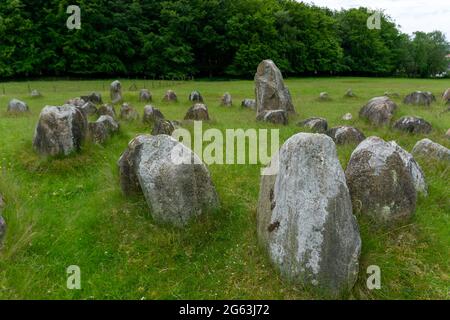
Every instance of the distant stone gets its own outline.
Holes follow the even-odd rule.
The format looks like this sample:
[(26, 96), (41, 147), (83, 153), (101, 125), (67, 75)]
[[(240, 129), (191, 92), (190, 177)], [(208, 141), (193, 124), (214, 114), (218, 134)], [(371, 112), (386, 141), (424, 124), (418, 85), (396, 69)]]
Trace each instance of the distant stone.
[(412, 216), (415, 210), (416, 202), (416, 191), (413, 178), (410, 172), (404, 163), (400, 154), (395, 146), (377, 137), (370, 137), (365, 140), (354, 150), (352, 154), (346, 170), (346, 177), (352, 200), (354, 211), (369, 216), (375, 221), (382, 224), (388, 223), (392, 221), (406, 221)]
[(152, 95), (148, 89), (141, 89), (139, 95), (139, 101), (144, 102), (151, 102), (152, 100)]
[(107, 115), (104, 115), (99, 117), (97, 121), (93, 123), (89, 123), (89, 134), (93, 142), (102, 144), (111, 137), (111, 135), (119, 131), (119, 125), (112, 117)]
[(173, 132), (175, 130), (175, 126), (173, 125), (171, 121), (166, 120), (162, 119), (158, 119), (160, 120), (156, 121), (152, 130), (152, 135), (158, 135), (163, 134), (171, 136)]
[(78, 107), (83, 113), (86, 117), (87, 116), (93, 115), (98, 113), (98, 110), (94, 103), (93, 103), (89, 101), (80, 107)]
[(163, 101), (170, 102), (176, 102), (178, 101), (177, 96), (174, 91), (170, 90), (167, 90), (163, 98)]
[(38, 123), (35, 132), (33, 144), (36, 151), (41, 154), (53, 156), (58, 155), (67, 155), (75, 151), (79, 151), (87, 133), (87, 120), (81, 111), (77, 108), (71, 105), (65, 105), (63, 106), (47, 106), (41, 111)]
[(152, 105), (148, 105), (144, 107), (144, 109), (143, 122), (149, 124), (155, 123), (156, 121), (164, 119), (164, 116), (160, 110), (156, 108)]
[(421, 156), (425, 158), (431, 158), (444, 161), (450, 161), (450, 150), (442, 145), (436, 143), (429, 139), (423, 139), (418, 141), (414, 147), (412, 151), (413, 155)]
[(228, 92), (224, 94), (221, 100), (221, 105), (227, 107), (231, 107), (232, 105), (232, 98), (231, 96)]
[(189, 101), (197, 103), (203, 103), (203, 98), (199, 91), (192, 91), (189, 96)]
[(73, 98), (67, 101), (66, 100), (66, 104), (72, 105), (76, 107), (82, 107), (86, 102), (86, 101), (79, 97), (75, 97), (77, 98)]
[(298, 123), (298, 126), (306, 127), (310, 129), (314, 132), (321, 133), (325, 133), (328, 129), (328, 124), (325, 118), (314, 117), (313, 118), (309, 118)]
[(103, 103), (102, 102), (102, 97), (100, 93), (96, 92), (92, 92), (91, 94), (86, 96), (82, 96), (81, 99), (82, 99), (86, 102), (90, 102), (95, 105)]
[(281, 72), (272, 60), (263, 60), (259, 65), (254, 79), (255, 79), (256, 104), (257, 116), (267, 111), (276, 110), (283, 110), (289, 113), (295, 113), (295, 111), (290, 93), (288, 89), (284, 84), (284, 81)]
[(361, 240), (356, 219), (352, 212), (352, 205), (343, 170), (338, 159), (335, 145), (329, 137), (321, 134), (299, 133), (288, 139), (281, 148), (279, 154), (279, 170), (275, 176), (263, 175), (261, 179), (259, 198), (257, 210), (257, 230), (259, 241), (268, 252), (270, 259), (284, 278), (292, 282), (317, 289), (328, 296), (337, 297), (352, 289), (358, 277)]
[(208, 169), (197, 155), (181, 143), (168, 135), (141, 135), (131, 141), (128, 148), (119, 160), (119, 167), (122, 189), (126, 195), (137, 193), (142, 193), (146, 200), (154, 220), (161, 223), (167, 223), (179, 227), (184, 227), (194, 218), (206, 212), (213, 211), (219, 207), (218, 195), (212, 182)]
[(351, 88), (347, 89), (347, 90), (345, 94), (345, 97), (347, 97), (351, 98), (356, 97), (356, 96)]
[(346, 113), (342, 118), (343, 120), (348, 121), (352, 120), (353, 117), (351, 113)]
[(18, 113), (27, 112), (29, 111), (29, 109), (28, 105), (24, 102), (17, 99), (13, 99), (9, 101), (7, 109), (8, 112)]
[(196, 103), (189, 109), (184, 118), (186, 120), (195, 120), (200, 121), (204, 120), (205, 121), (210, 120), (207, 106), (205, 105), (200, 103)]
[(360, 110), (359, 114), (360, 118), (366, 119), (372, 124), (376, 126), (381, 126), (389, 124), (393, 116), (394, 112), (397, 108), (397, 104), (387, 97), (377, 97), (372, 99)]
[(449, 88), (443, 93), (442, 97), (444, 102), (446, 103), (450, 102), (450, 88)]
[(99, 108), (97, 112), (99, 116), (104, 115), (108, 115), (114, 118), (116, 118), (116, 112), (114, 107), (110, 105), (105, 104)]
[(407, 95), (404, 99), (404, 103), (407, 104), (425, 106), (430, 106), (436, 99), (434, 95), (430, 92), (427, 92), (417, 91)]
[(134, 107), (127, 103), (123, 103), (121, 107), (120, 114), (120, 118), (124, 120), (129, 121), (138, 120), (139, 118), (139, 114)]
[(329, 94), (326, 92), (321, 92), (319, 96), (319, 100), (323, 101), (327, 101), (330, 100)]
[(122, 93), (122, 86), (120, 82), (121, 81), (116, 80), (112, 82), (110, 86), (110, 97), (113, 104), (115, 104), (119, 103), (123, 100)]
[(277, 124), (287, 125), (288, 123), (288, 115), (286, 111), (284, 110), (270, 110), (259, 113), (257, 117), (257, 121), (262, 121)]
[(407, 169), (412, 176), (414, 185), (417, 192), (427, 196), (428, 193), (428, 187), (425, 178), (424, 174), (420, 166), (411, 154), (402, 148), (394, 141), (388, 142), (393, 146), (398, 153), (404, 164)]
[(393, 126), (396, 129), (408, 132), (409, 133), (422, 133), (426, 134), (431, 132), (432, 128), (431, 124), (428, 122), (421, 118), (410, 116), (405, 116), (396, 121)]
[(30, 94), (31, 97), (33, 98), (37, 98), (42, 96), (42, 95), (38, 90), (34, 89), (33, 89)]
[(336, 144), (358, 144), (365, 139), (365, 135), (358, 129), (353, 127), (347, 126), (340, 126), (329, 129), (326, 133), (326, 134), (332, 138)]
[(244, 99), (241, 104), (242, 107), (252, 109), (256, 109), (256, 100), (254, 99)]

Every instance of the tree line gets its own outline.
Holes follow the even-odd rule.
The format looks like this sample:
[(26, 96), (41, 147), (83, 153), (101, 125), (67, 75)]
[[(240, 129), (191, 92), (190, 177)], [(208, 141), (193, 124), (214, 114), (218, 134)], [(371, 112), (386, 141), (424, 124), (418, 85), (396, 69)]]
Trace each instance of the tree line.
[[(0, 5), (0, 78), (40, 76), (145, 76), (149, 78), (218, 77), (252, 77), (259, 62), (264, 59), (273, 59), (285, 75), (347, 75), (429, 77), (446, 71), (449, 63), (444, 57), (449, 51), (449, 45), (443, 33), (438, 31), (430, 33), (417, 32), (412, 37), (402, 33), (392, 19), (387, 14), (381, 13), (381, 29), (368, 29), (367, 20), (372, 13), (363, 8), (336, 11), (290, 0), (62, 0), (1, 0)], [(68, 29), (65, 24), (69, 16), (66, 12), (67, 6), (77, 4), (81, 10), (81, 29)]]

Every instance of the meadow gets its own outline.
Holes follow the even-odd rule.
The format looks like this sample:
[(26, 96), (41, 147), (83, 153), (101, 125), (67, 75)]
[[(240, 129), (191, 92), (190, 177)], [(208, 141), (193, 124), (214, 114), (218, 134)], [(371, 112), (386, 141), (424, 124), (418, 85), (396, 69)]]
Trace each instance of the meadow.
[[(209, 168), (221, 202), (221, 211), (208, 215), (183, 230), (155, 224), (143, 197), (127, 198), (122, 195), (119, 184), (117, 161), (131, 139), (138, 134), (151, 133), (151, 128), (141, 122), (121, 122), (121, 132), (101, 146), (87, 141), (80, 152), (65, 158), (42, 158), (33, 151), (32, 140), (40, 110), (46, 105), (61, 105), (69, 99), (95, 91), (101, 92), (104, 102), (109, 102), (109, 80), (75, 81), (52, 81), (8, 82), (0, 84), (0, 192), (5, 198), (6, 206), (3, 215), (8, 225), (7, 235), (0, 253), (0, 299), (322, 299), (315, 293), (283, 281), (277, 274), (263, 251), (258, 245), (256, 233), (256, 213), (261, 167), (257, 165), (213, 165)], [(176, 82), (121, 79), (125, 101), (130, 103), (142, 114), (145, 103), (138, 101), (138, 91), (129, 90), (134, 84), (137, 89), (147, 87), (153, 94), (153, 104), (161, 110), (167, 119), (181, 120), (189, 107), (188, 95), (193, 90), (199, 90), (208, 106), (211, 121), (203, 124), (203, 128), (233, 129), (238, 128), (280, 128), (280, 144), (294, 134), (306, 130), (296, 125), (300, 120), (314, 116), (327, 118), (330, 127), (346, 124), (360, 128), (367, 137), (373, 135), (395, 141), (409, 152), (418, 140), (427, 137), (449, 148), (450, 140), (444, 134), (450, 127), (450, 112), (442, 113), (444, 109), (439, 97), (450, 85), (450, 80), (435, 80), (372, 78), (294, 78), (286, 80), (298, 114), (290, 118), (288, 127), (255, 122), (255, 111), (240, 108), (241, 99), (254, 97), (254, 81), (198, 81)], [(450, 299), (450, 165), (426, 158), (417, 158), (427, 178), (429, 197), (419, 196), (414, 217), (404, 226), (377, 227), (358, 215), (362, 241), (359, 279), (351, 293), (343, 299)], [(387, 91), (405, 95), (416, 90), (432, 91), (438, 99), (430, 108), (404, 105), (401, 98), (394, 98), (398, 105), (394, 120), (408, 114), (423, 117), (433, 125), (433, 133), (412, 135), (387, 127), (377, 128), (358, 118), (358, 111), (370, 98), (383, 95)], [(82, 290), (69, 290), (66, 286), (66, 267), (77, 264), (81, 269)], [(375, 264), (382, 269), (381, 290), (368, 290), (366, 268)], [(28, 102), (31, 112), (25, 115), (11, 115), (6, 112), (7, 103), (12, 97)], [(345, 168), (355, 145), (337, 146), (341, 164)], [(174, 89), (180, 101), (174, 104), (163, 103), (162, 98), (166, 89)], [(224, 92), (230, 92), (233, 98), (233, 108), (220, 107), (220, 99)], [(29, 98), (28, 88), (41, 90), (43, 97)], [(324, 102), (317, 100), (321, 91), (327, 91), (332, 100)], [(353, 89), (356, 98), (343, 98), (348, 87)], [(353, 120), (345, 121), (341, 117), (348, 112), (353, 113)]]

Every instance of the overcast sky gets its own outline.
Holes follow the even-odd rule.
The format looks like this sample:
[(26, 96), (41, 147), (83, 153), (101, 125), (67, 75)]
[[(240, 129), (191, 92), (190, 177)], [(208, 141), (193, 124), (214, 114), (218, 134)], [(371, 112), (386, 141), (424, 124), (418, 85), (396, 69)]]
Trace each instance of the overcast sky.
[(445, 33), (448, 41), (450, 38), (450, 0), (361, 0), (305, 0), (304, 3), (313, 3), (319, 6), (324, 6), (333, 9), (350, 8), (363, 6), (374, 9), (385, 9), (385, 12), (395, 20), (396, 24), (400, 25), (403, 32), (411, 34), (415, 31), (422, 31), (429, 32), (439, 30)]

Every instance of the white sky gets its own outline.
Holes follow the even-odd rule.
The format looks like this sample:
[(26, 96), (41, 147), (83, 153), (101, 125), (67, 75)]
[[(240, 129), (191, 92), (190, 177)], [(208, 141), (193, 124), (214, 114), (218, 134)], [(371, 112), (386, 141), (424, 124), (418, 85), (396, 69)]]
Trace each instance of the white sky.
[(450, 42), (450, 0), (304, 0), (305, 3), (313, 3), (318, 6), (327, 7), (331, 9), (351, 8), (363, 6), (373, 9), (384, 9), (387, 14), (392, 17), (403, 32), (410, 34), (416, 31), (420, 31), (429, 32), (439, 30), (445, 33)]

